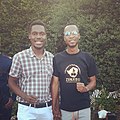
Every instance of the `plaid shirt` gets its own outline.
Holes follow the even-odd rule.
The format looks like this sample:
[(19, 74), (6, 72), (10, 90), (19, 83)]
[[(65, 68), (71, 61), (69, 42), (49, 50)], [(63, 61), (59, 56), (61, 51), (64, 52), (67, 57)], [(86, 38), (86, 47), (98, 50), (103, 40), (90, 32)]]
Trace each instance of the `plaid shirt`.
[[(45, 51), (43, 57), (40, 59), (36, 58), (35, 54), (33, 52), (31, 46), (29, 49), (23, 50), (23, 51), (18, 53), (14, 55), (12, 64), (11, 69), (9, 75), (13, 77), (15, 77), (19, 79), (19, 83), (18, 83), (21, 90), (22, 91), (26, 93), (28, 95), (34, 95), (38, 97), (40, 102), (50, 101), (51, 99), (50, 88), (50, 84), (52, 76), (53, 70), (53, 54), (47, 51)], [(17, 98), (18, 102), (26, 102), (25, 100), (20, 97), (18, 95)]]

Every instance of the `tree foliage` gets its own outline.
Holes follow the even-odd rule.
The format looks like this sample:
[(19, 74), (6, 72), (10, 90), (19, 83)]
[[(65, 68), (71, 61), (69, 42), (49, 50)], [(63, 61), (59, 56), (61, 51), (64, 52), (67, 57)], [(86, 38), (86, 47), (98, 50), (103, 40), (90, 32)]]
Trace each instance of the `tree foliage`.
[(98, 87), (103, 85), (109, 90), (115, 90), (119, 89), (120, 79), (119, 81), (120, 75), (120, 33), (119, 35), (120, 27), (120, 1), (118, 0), (80, 0), (24, 0), (1, 0), (0, 5), (0, 50), (5, 53), (12, 56), (17, 52), (29, 47), (29, 43), (27, 30), (27, 26), (30, 21), (38, 18), (44, 21), (47, 25), (48, 29), (47, 28), (48, 42), (46, 48), (50, 51), (54, 53), (61, 51), (65, 48), (63, 37), (63, 29), (65, 25), (70, 23), (77, 24), (79, 28), (81, 36), (80, 43), (79, 41), (79, 46), (81, 50), (90, 52), (94, 56), (97, 63), (99, 73), (98, 76)]
[[(34, 19), (41, 18), (44, 22), (47, 15), (47, 10), (46, 10), (48, 7), (47, 3), (38, 1), (38, 0), (31, 1), (27, 0), (11, 0), (3, 1), (3, 0), (1, 1), (0, 14), (0, 27), (1, 25), (0, 31), (1, 51), (8, 54), (12, 56), (13, 55), (17, 52), (22, 50), (29, 46), (28, 42), (27, 27), (30, 22)], [(47, 7), (44, 8), (44, 6), (45, 6)], [(42, 7), (40, 7), (41, 5)]]
[(65, 47), (63, 43), (63, 33), (62, 35), (64, 25), (71, 23), (77, 24), (79, 27), (81, 35), (81, 37), (79, 45), (82, 50), (91, 52), (95, 58), (97, 63), (99, 72), (98, 79), (99, 85), (103, 84), (107, 89), (112, 90), (116, 90), (119, 88), (120, 80), (119, 81), (120, 73), (120, 68), (119, 64), (120, 58), (120, 33), (119, 35), (120, 28), (119, 23), (120, 25), (120, 19), (119, 15), (120, 11), (120, 2), (117, 0), (116, 1), (112, 0), (105, 0), (107, 1), (101, 0), (72, 0), (61, 0), (58, 5), (58, 3), (57, 2), (55, 6), (54, 4), (54, 8), (51, 13), (52, 18), (50, 22), (51, 22), (51, 30), (56, 33), (54, 39), (55, 37), (55, 44), (56, 43), (55, 47), (56, 51), (61, 51)]

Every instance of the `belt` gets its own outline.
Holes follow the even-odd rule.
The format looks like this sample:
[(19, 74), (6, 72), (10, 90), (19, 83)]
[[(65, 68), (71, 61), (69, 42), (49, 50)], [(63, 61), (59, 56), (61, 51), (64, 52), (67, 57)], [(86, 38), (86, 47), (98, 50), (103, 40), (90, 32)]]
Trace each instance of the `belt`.
[(52, 105), (52, 102), (50, 100), (49, 102), (41, 103), (30, 104), (30, 103), (19, 102), (20, 104), (33, 107), (36, 108), (40, 108), (47, 107)]

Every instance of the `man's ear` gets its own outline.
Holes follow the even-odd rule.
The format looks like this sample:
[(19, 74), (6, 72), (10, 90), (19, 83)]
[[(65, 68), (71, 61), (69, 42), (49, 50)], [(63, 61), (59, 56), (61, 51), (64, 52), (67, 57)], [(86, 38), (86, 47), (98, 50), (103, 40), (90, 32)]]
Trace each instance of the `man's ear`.
[(64, 37), (64, 41), (66, 41), (65, 35)]
[(30, 41), (31, 38), (31, 35), (29, 33), (28, 37)]
[(80, 40), (81, 35), (80, 37), (80, 34), (78, 36)]

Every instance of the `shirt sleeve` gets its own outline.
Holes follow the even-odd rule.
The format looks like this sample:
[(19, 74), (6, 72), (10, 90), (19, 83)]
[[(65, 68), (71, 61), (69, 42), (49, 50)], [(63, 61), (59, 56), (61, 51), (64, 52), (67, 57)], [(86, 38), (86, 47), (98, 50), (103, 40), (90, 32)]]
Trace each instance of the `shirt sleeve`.
[(95, 75), (96, 76), (98, 72), (96, 64), (94, 59), (93, 56), (90, 55), (89, 57), (89, 61), (88, 72), (88, 76), (91, 77)]
[(14, 77), (19, 78), (21, 73), (21, 64), (20, 59), (18, 54), (14, 55), (12, 62), (11, 68), (9, 74), (10, 76)]
[(58, 69), (58, 65), (56, 61), (56, 58), (54, 56), (53, 61), (53, 76), (54, 76), (58, 77), (59, 75)]

